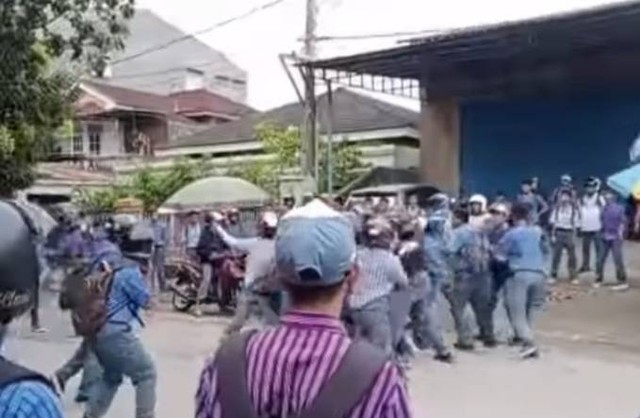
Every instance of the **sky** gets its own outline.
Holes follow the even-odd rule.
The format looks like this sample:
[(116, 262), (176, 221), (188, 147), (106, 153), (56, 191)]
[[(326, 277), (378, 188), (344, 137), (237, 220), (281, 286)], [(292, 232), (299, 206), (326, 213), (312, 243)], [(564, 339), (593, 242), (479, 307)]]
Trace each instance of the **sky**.
[[(392, 0), (318, 0), (318, 36), (366, 35), (371, 34), (440, 30), (513, 20), (595, 6), (616, 1), (595, 0)], [(279, 5), (200, 36), (201, 40), (222, 52), (249, 74), (248, 103), (257, 109), (264, 110), (296, 100), (295, 92), (278, 59), (280, 53), (301, 52), (302, 46), (300, 39), (304, 35), (306, 0), (285, 0)], [(192, 33), (248, 11), (270, 1), (266, 0), (137, 0), (139, 5), (152, 10), (164, 19), (188, 33)], [(380, 39), (327, 41), (319, 43), (319, 57), (332, 57), (392, 47), (405, 37)], [(414, 102), (395, 99), (396, 103), (414, 108), (420, 106)]]

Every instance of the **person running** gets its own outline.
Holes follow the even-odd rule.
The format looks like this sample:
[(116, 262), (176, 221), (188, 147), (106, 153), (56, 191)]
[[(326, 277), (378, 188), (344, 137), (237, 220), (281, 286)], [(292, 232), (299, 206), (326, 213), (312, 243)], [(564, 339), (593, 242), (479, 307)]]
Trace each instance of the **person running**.
[(629, 287), (627, 281), (627, 277), (623, 254), (623, 248), (625, 232), (627, 221), (625, 208), (618, 200), (618, 198), (614, 191), (608, 189), (604, 194), (606, 204), (603, 209), (602, 216), (602, 250), (597, 267), (597, 275), (594, 287), (600, 287), (604, 280), (604, 269), (610, 253), (612, 253), (614, 262), (617, 280), (617, 285), (612, 288), (615, 290), (627, 290)]
[(317, 199), (304, 206), (294, 209), (281, 219), (276, 239), (276, 267), (291, 300), (291, 309), (283, 317), (279, 326), (262, 331), (237, 334), (224, 343), (213, 358), (208, 360), (200, 376), (196, 399), (196, 418), (248, 417), (267, 416), (277, 418), (296, 416), (327, 417), (407, 418), (412, 416), (405, 384), (397, 367), (381, 351), (365, 342), (350, 341), (340, 319), (346, 297), (357, 286), (358, 270), (354, 232), (347, 219)]
[(151, 295), (138, 265), (123, 258), (117, 248), (105, 244), (100, 250), (96, 249), (91, 260), (91, 272), (112, 275), (106, 296), (106, 322), (95, 334), (87, 338), (91, 348), (103, 370), (101, 378), (95, 385), (86, 405), (84, 418), (100, 418), (105, 416), (125, 376), (130, 379), (135, 389), (135, 418), (153, 418), (155, 414), (157, 377), (155, 364), (136, 332), (136, 327), (144, 325), (140, 315), (140, 310), (150, 308)]
[[(0, 300), (11, 301), (0, 306), (0, 345), (2, 345), (11, 322), (29, 311), (35, 300), (38, 291), (40, 273), (35, 243), (36, 233), (33, 222), (24, 211), (15, 204), (5, 201), (0, 201), (0, 223), (2, 230), (0, 237)], [(60, 418), (65, 417), (51, 381), (43, 376), (10, 361), (0, 355), (0, 416), (4, 418)]]
[(500, 241), (496, 253), (496, 258), (506, 263), (510, 271), (510, 275), (505, 283), (505, 305), (514, 334), (513, 344), (521, 346), (520, 356), (525, 359), (538, 357), (539, 353), (533, 330), (534, 321), (544, 305), (546, 296), (546, 291), (545, 287), (548, 258), (550, 251), (548, 243), (541, 228), (530, 223), (529, 207), (521, 202), (512, 206), (511, 213), (514, 224), (513, 228), (506, 232)]

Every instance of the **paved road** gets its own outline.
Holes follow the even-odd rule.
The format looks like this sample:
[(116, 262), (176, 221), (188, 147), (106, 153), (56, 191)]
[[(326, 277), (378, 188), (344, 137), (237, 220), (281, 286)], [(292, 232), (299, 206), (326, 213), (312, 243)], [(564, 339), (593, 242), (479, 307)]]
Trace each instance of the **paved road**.
[[(492, 351), (484, 351), (460, 356), (456, 365), (451, 366), (434, 363), (427, 354), (419, 355), (410, 374), (410, 388), (416, 417), (461, 418), (518, 418), (571, 418), (634, 417), (640, 413), (640, 409), (635, 382), (640, 381), (640, 357), (632, 356), (621, 357), (616, 351), (588, 344), (591, 349), (574, 342), (571, 334), (552, 331), (549, 335), (543, 358), (534, 362), (520, 362), (513, 351), (505, 347)], [(142, 335), (156, 358), (159, 372), (158, 418), (193, 417), (193, 398), (200, 369), (205, 359), (217, 344), (225, 319), (210, 317), (199, 320), (171, 312), (157, 312)], [(78, 341), (71, 338), (67, 318), (52, 307), (46, 307), (44, 311), (44, 324), (50, 328), (49, 334), (35, 336), (28, 332), (26, 319), (17, 325), (7, 347), (7, 355), (44, 372), (51, 372), (70, 355)], [(133, 389), (126, 383), (118, 395), (108, 417), (120, 418), (133, 416)], [(71, 401), (78, 379), (74, 379), (65, 398), (65, 406), (71, 418), (81, 417), (81, 409)]]

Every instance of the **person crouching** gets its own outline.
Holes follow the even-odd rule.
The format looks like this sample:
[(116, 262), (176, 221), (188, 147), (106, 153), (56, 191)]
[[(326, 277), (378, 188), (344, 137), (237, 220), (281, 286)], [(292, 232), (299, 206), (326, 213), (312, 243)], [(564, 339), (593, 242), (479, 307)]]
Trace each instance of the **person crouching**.
[(390, 298), (392, 291), (397, 287), (408, 288), (408, 279), (399, 258), (393, 254), (391, 247), (394, 239), (394, 232), (390, 223), (385, 219), (378, 217), (367, 222), (364, 229), (364, 246), (360, 247), (357, 254), (360, 271), (360, 282), (353, 292), (349, 299), (350, 315), (353, 321), (356, 335), (361, 337), (382, 349), (391, 357), (393, 353), (393, 330), (391, 325)]

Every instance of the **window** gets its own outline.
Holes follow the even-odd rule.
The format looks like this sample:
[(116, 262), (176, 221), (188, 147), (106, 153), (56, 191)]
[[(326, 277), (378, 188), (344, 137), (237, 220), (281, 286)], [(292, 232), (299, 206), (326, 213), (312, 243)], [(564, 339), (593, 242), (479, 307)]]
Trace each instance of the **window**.
[(89, 150), (89, 155), (96, 155), (96, 156), (101, 154), (101, 147), (102, 133), (103, 129), (101, 125), (89, 125), (88, 128)]
[(80, 154), (84, 154), (84, 145), (83, 128), (79, 123), (74, 123), (73, 127), (72, 140), (72, 148), (71, 152), (73, 155)]

